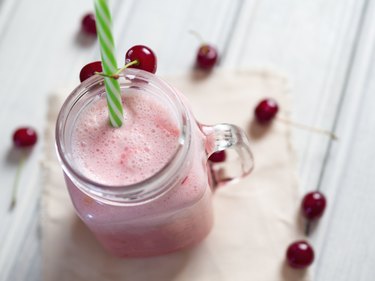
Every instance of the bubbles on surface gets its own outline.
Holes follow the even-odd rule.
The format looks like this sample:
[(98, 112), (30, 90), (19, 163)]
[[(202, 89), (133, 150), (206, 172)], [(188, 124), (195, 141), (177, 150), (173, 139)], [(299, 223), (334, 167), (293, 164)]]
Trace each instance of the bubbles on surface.
[(123, 100), (125, 115), (124, 125), (120, 129), (112, 128), (108, 125), (107, 105), (104, 98), (90, 104), (76, 122), (76, 129), (73, 134), (72, 138), (73, 154), (78, 165), (82, 167), (82, 172), (87, 176), (103, 184), (122, 185), (135, 183), (151, 176), (165, 166), (175, 152), (178, 145), (179, 130), (175, 119), (168, 106), (163, 104), (158, 98), (151, 95), (129, 94)]

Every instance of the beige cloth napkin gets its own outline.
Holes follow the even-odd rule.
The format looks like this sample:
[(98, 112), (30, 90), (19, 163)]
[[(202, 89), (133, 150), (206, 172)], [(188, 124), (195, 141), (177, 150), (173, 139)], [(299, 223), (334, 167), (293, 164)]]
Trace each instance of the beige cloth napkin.
[(236, 184), (232, 184), (219, 188), (214, 196), (214, 208), (215, 222), (213, 230), (204, 242), (192, 249), (160, 257), (141, 259), (118, 259), (107, 254), (96, 241), (94, 237), (76, 216), (66, 190), (61, 170), (55, 155), (54, 144), (54, 124), (62, 101), (68, 93), (51, 98), (48, 122), (46, 155), (44, 163), (45, 179), (43, 198), (43, 214), (42, 218), (44, 281), (97, 281), (110, 280), (197, 281), (284, 281), (309, 280), (304, 271), (290, 269), (285, 263), (285, 251), (288, 245), (296, 239), (303, 238), (298, 211), (300, 200), (295, 172), (295, 162), (289, 136), (290, 128), (283, 123), (275, 122), (268, 128), (261, 127), (252, 122), (254, 105), (264, 96), (274, 97), (279, 103), (284, 114), (288, 106), (288, 87), (286, 79), (269, 72), (243, 72), (215, 72), (206, 77), (192, 76), (170, 77), (167, 81), (187, 95), (191, 103), (195, 115), (200, 122), (208, 124), (224, 122), (237, 124), (247, 131), (250, 138), (256, 166), (251, 176)]

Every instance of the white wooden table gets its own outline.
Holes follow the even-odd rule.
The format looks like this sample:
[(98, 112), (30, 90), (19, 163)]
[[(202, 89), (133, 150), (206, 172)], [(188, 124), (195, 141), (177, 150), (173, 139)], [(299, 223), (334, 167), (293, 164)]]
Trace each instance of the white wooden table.
[[(298, 153), (302, 192), (318, 188), (328, 196), (328, 210), (310, 237), (318, 255), (313, 268), (314, 280), (366, 281), (375, 280), (375, 209), (375, 101), (375, 0), (205, 0), (199, 1), (177, 0), (112, 0), (111, 5), (114, 12), (115, 37), (118, 53), (118, 61), (122, 63), (125, 50), (137, 43), (148, 45), (157, 53), (159, 62), (158, 75), (188, 72), (192, 67), (198, 41), (187, 32), (192, 29), (202, 34), (208, 42), (216, 44), (221, 54), (220, 66), (224, 68), (244, 68), (271, 67), (288, 75), (293, 83), (293, 118), (302, 123), (334, 131), (339, 137), (339, 141), (333, 142), (326, 137), (295, 129), (294, 139)], [(41, 267), (38, 222), (38, 204), (42, 175), (38, 164), (42, 156), (43, 141), (42, 137), (25, 165), (20, 184), (17, 208), (9, 212), (11, 190), (16, 170), (16, 161), (13, 156), (11, 137), (15, 128), (21, 125), (33, 125), (41, 136), (44, 129), (48, 95), (58, 88), (72, 89), (78, 82), (78, 74), (83, 64), (100, 58), (97, 42), (83, 42), (79, 34), (81, 16), (93, 8), (92, 1), (74, 0), (0, 0), (0, 120), (1, 124), (0, 157), (0, 280), (41, 280), (40, 273)]]

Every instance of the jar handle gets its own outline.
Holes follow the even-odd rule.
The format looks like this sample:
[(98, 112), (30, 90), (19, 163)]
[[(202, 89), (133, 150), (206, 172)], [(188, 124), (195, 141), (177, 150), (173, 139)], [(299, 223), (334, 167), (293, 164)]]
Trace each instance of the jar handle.
[(208, 159), (213, 153), (225, 150), (225, 161), (218, 163), (213, 163), (210, 165), (212, 174), (213, 184), (215, 186), (235, 180), (241, 179), (251, 173), (254, 166), (253, 156), (251, 152), (248, 139), (244, 131), (237, 126), (230, 124), (222, 123), (211, 126), (199, 125), (206, 138), (205, 148)]

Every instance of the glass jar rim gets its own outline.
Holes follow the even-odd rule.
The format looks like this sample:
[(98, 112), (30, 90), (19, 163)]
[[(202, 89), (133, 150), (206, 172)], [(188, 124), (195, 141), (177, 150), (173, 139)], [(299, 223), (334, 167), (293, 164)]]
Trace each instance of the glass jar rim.
[(154, 199), (164, 194), (174, 186), (180, 179), (179, 173), (183, 167), (191, 144), (191, 125), (190, 118), (186, 106), (175, 89), (159, 78), (155, 75), (142, 70), (129, 68), (120, 73), (120, 85), (129, 85), (132, 81), (137, 82), (138, 89), (142, 83), (146, 82), (148, 86), (152, 85), (168, 98), (177, 112), (178, 116), (177, 120), (180, 133), (176, 150), (167, 164), (153, 175), (137, 183), (126, 185), (109, 185), (98, 182), (86, 176), (74, 167), (67, 155), (66, 146), (64, 139), (65, 131), (69, 115), (80, 99), (88, 96), (91, 88), (99, 86), (104, 88), (104, 78), (98, 75), (94, 75), (77, 86), (65, 101), (58, 115), (55, 134), (57, 155), (65, 173), (76, 186), (88, 195), (103, 202), (117, 205), (130, 204), (140, 204)]

